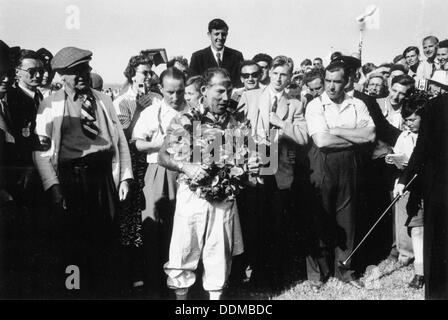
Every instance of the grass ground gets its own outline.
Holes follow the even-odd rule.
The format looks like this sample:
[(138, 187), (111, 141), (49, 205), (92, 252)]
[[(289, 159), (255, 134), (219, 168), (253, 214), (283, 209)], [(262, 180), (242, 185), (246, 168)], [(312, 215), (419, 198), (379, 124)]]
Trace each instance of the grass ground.
[(377, 266), (372, 266), (368, 268), (362, 279), (366, 286), (362, 289), (358, 289), (348, 284), (343, 283), (335, 278), (331, 278), (319, 291), (315, 292), (310, 285), (309, 281), (305, 281), (298, 283), (294, 286), (278, 295), (269, 297), (270, 299), (279, 300), (424, 300), (424, 289), (418, 290), (409, 288), (408, 284), (414, 276), (413, 265), (404, 267), (390, 260), (385, 260)]

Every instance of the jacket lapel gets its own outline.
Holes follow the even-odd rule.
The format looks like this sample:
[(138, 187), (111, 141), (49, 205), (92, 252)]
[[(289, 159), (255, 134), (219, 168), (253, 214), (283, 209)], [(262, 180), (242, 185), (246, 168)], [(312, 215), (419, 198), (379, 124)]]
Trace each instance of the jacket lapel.
[(278, 115), (280, 119), (284, 120), (288, 117), (289, 111), (289, 100), (285, 92), (281, 97), (278, 103), (277, 110), (276, 114)]
[(263, 130), (267, 132), (268, 132), (269, 128), (269, 112), (271, 104), (271, 100), (270, 93), (268, 89), (268, 87), (264, 88), (260, 96), (259, 104), (259, 108), (261, 124)]
[(212, 50), (211, 47), (208, 47), (207, 49), (207, 53), (206, 57), (208, 61), (207, 61), (205, 65), (212, 65), (218, 67), (218, 65), (215, 58)]

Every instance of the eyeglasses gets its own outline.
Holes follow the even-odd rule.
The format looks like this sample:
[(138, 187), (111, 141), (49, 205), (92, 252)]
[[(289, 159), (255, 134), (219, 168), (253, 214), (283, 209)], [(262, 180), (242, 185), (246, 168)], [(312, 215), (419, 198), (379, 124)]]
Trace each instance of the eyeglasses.
[(18, 69), (29, 73), (31, 77), (34, 77), (38, 72), (42, 76), (45, 71), (45, 69), (40, 67), (33, 67), (28, 69), (16, 68)]
[(241, 77), (244, 79), (248, 79), (250, 77), (254, 78), (258, 78), (259, 74), (258, 72), (253, 72), (255, 73), (241, 73)]

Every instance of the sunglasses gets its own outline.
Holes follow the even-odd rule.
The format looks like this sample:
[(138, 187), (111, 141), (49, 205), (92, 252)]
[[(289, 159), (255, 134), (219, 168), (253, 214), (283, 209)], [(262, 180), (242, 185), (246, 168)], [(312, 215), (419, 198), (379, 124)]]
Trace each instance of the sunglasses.
[(241, 77), (244, 79), (248, 79), (250, 77), (254, 78), (258, 78), (259, 74), (258, 72), (253, 72), (255, 73), (241, 73)]
[(31, 77), (34, 77), (38, 72), (42, 76), (45, 71), (45, 69), (40, 67), (34, 67), (32, 68), (27, 69), (17, 68), (18, 69), (24, 71), (30, 74)]

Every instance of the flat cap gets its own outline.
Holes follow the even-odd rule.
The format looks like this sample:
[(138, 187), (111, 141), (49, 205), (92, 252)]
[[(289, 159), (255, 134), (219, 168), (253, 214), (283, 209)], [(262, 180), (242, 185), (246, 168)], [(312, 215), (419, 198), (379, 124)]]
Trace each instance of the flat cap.
[(56, 53), (51, 62), (51, 68), (56, 71), (58, 70), (69, 69), (83, 63), (90, 61), (92, 56), (92, 52), (87, 50), (80, 49), (75, 47), (65, 47)]
[(355, 70), (361, 67), (361, 62), (357, 57), (341, 55), (334, 58), (331, 62), (331, 64), (338, 62), (344, 64), (345, 67), (350, 70)]

